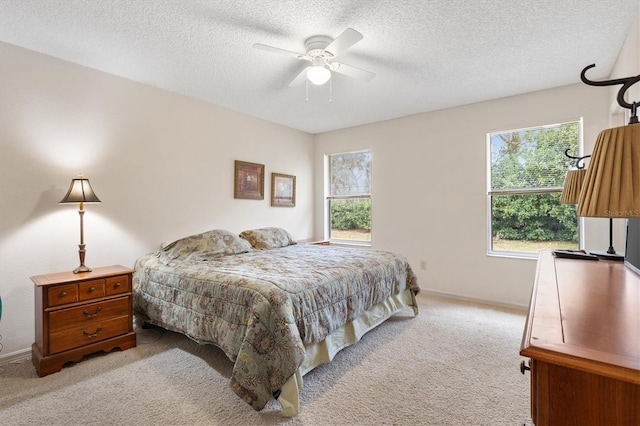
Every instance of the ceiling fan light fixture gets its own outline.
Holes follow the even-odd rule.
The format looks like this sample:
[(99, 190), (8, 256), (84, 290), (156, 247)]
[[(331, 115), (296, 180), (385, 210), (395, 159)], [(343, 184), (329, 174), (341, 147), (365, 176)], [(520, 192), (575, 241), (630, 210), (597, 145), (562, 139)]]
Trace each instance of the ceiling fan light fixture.
[(314, 65), (309, 67), (307, 71), (307, 77), (309, 81), (313, 84), (318, 85), (322, 85), (326, 83), (331, 77), (331, 71), (322, 65)]

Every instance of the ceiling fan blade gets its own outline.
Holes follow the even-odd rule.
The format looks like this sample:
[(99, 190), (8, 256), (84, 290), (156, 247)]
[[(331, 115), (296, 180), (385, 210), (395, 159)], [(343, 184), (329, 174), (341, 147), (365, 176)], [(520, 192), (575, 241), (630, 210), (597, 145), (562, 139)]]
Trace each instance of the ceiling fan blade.
[(298, 59), (302, 59), (305, 55), (305, 54), (295, 52), (279, 48), (258, 43), (253, 43), (253, 47), (258, 49), (277, 53), (282, 54), (293, 57)]
[(330, 53), (335, 56), (347, 49), (359, 41), (363, 39), (363, 35), (357, 31), (351, 28), (348, 28), (342, 33), (327, 46), (324, 50)]
[(368, 71), (355, 67), (341, 63), (336, 62), (332, 62), (330, 66), (331, 70), (344, 75), (361, 80), (367, 82), (372, 80), (376, 75), (375, 73)]
[(307, 75), (307, 71), (309, 67), (310, 66), (306, 66), (302, 68), (302, 69), (293, 79), (289, 84), (289, 86), (297, 86), (303, 83), (306, 79)]

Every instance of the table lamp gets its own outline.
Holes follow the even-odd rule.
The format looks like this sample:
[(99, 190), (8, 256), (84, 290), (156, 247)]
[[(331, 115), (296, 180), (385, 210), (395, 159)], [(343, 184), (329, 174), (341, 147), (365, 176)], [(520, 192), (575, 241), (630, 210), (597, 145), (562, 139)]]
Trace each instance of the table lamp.
[(585, 76), (586, 70), (596, 65), (591, 65), (583, 69), (581, 76), (583, 82), (590, 85), (599, 86), (622, 84), (617, 99), (620, 106), (631, 110), (629, 125), (603, 130), (598, 136), (587, 172), (584, 179), (578, 202), (577, 216), (596, 217), (610, 218), (610, 246), (606, 253), (592, 252), (598, 256), (614, 260), (624, 260), (624, 256), (616, 253), (612, 245), (612, 218), (621, 218), (640, 217), (640, 126), (637, 115), (637, 102), (629, 103), (624, 100), (625, 92), (634, 84), (640, 81), (640, 75), (633, 77), (597, 82), (590, 81)]
[(79, 174), (77, 178), (72, 179), (68, 192), (60, 202), (61, 203), (79, 203), (79, 208), (78, 212), (80, 217), (80, 237), (79, 252), (80, 266), (73, 271), (73, 273), (88, 272), (92, 270), (84, 264), (86, 254), (84, 241), (83, 230), (84, 203), (99, 203), (101, 202), (96, 195), (93, 190), (88, 179)]
[(586, 171), (583, 160), (592, 156), (589, 155), (581, 157), (576, 157), (569, 155), (569, 149), (567, 149), (564, 154), (569, 158), (577, 160), (576, 163), (576, 169), (572, 169), (567, 172), (560, 200), (560, 204), (577, 204), (582, 187)]

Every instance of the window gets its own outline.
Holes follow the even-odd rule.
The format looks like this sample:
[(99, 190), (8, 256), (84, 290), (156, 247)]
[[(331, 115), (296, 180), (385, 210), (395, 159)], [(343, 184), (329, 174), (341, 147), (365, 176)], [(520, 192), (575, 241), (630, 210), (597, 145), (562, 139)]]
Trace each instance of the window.
[(509, 253), (527, 256), (537, 255), (540, 250), (567, 249), (579, 249), (579, 225), (575, 205), (559, 204), (560, 197), (567, 172), (576, 162), (565, 155), (567, 148), (570, 155), (577, 156), (582, 145), (582, 120), (574, 122), (558, 124), (548, 126), (491, 133), (487, 135), (488, 151), (488, 167), (489, 253), (494, 254)]
[(328, 222), (326, 227), (331, 241), (369, 244), (371, 240), (371, 155), (370, 150), (327, 155), (328, 186), (327, 201), (327, 216)]

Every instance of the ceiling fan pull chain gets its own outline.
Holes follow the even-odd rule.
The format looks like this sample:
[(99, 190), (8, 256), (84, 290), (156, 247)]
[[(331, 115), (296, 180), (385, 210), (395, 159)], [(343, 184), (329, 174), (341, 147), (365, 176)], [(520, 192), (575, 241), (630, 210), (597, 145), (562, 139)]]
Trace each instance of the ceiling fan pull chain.
[(332, 79), (330, 79), (329, 82), (329, 91), (330, 89), (329, 96), (329, 103), (332, 103)]
[(307, 104), (309, 100), (309, 82), (307, 78), (306, 80), (306, 100)]

